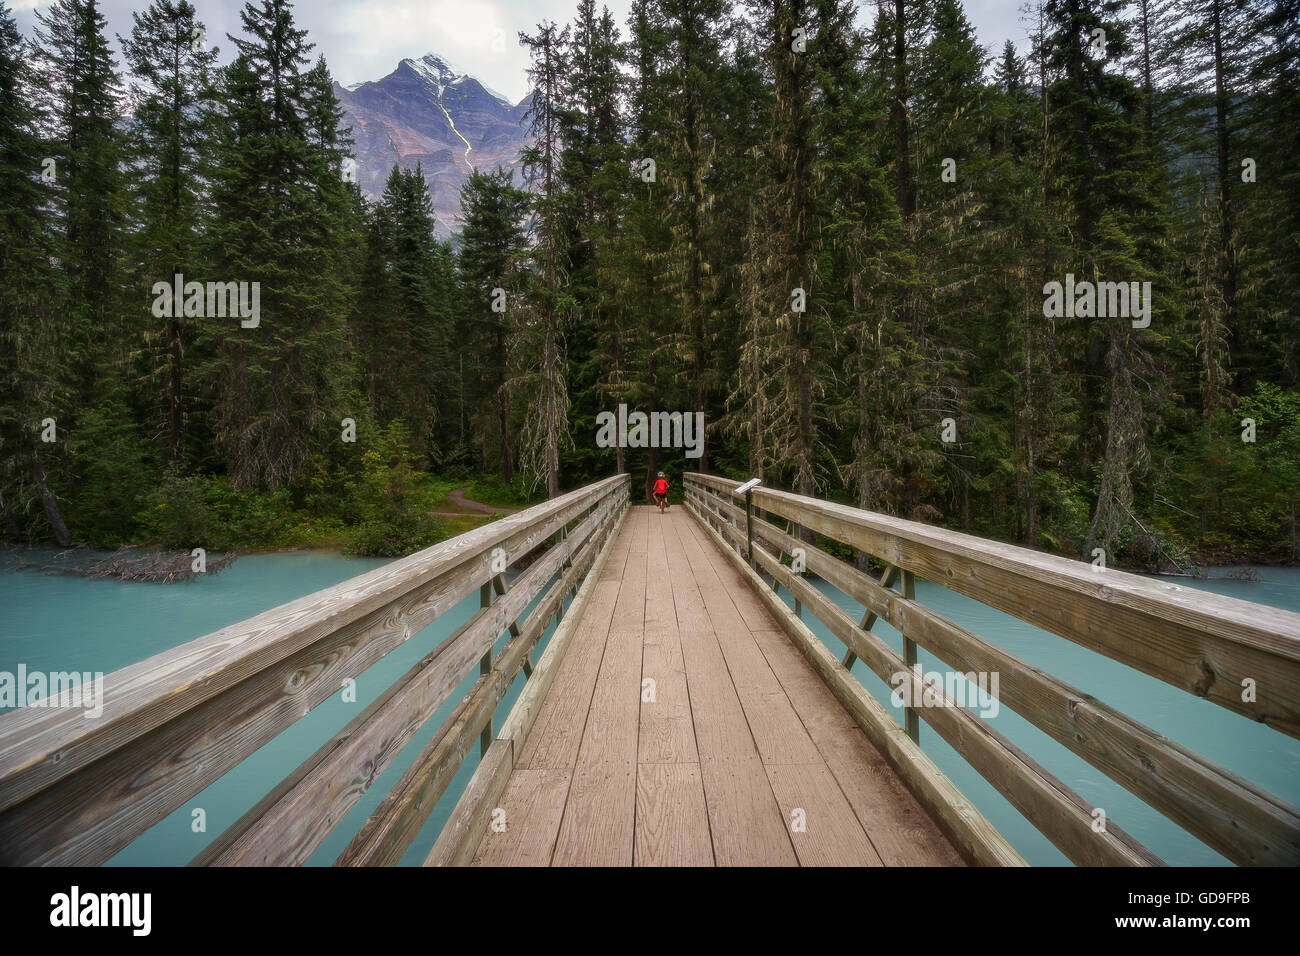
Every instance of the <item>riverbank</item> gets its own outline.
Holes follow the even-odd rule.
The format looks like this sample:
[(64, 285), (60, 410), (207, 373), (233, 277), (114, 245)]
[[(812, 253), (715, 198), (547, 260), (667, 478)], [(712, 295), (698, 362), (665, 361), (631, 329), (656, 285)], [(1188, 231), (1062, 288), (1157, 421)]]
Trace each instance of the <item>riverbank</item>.
[[(509, 486), (493, 476), (472, 475), (438, 476), (368, 458), (357, 478), (336, 475), (293, 489), (239, 489), (223, 475), (168, 475), (151, 490), (106, 516), (90, 500), (71, 498), (64, 507), (73, 546), (111, 552), (123, 548), (188, 553), (199, 547), (208, 552), (270, 553), (308, 549), (332, 549), (350, 555), (392, 558), (420, 550), (533, 503), (521, 488)], [(52, 544), (38, 537), (22, 542), (35, 545)]]

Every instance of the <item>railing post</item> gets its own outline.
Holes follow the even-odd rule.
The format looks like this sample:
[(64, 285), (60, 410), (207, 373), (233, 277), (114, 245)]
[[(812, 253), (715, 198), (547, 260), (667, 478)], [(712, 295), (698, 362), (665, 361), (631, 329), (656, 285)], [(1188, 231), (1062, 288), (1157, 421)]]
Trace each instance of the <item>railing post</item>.
[(732, 491), (733, 495), (743, 494), (745, 500), (746, 522), (747, 557), (751, 569), (757, 569), (753, 553), (753, 509), (752, 492), (755, 487), (761, 483), (761, 478), (752, 478)]
[[(490, 715), (480, 737), (480, 756), (485, 755), (491, 743), (493, 734), (492, 727), (493, 721)], [(480, 608), (488, 608), (492, 602), (492, 595), (493, 587), (491, 581), (481, 586), (480, 591)], [(482, 676), (490, 674), (492, 661), (492, 645), (480, 660), (480, 675)], [(495, 644), (495, 635), (492, 643)]]
[(756, 569), (756, 566), (753, 553), (753, 513), (752, 490), (746, 492), (746, 514), (748, 557), (751, 568)]
[[(905, 712), (905, 729), (908, 736), (915, 742), (919, 743), (919, 717), (913, 706), (908, 706)], [(909, 671), (914, 673), (914, 668), (917, 663), (917, 646), (914, 641), (903, 635), (904, 662)], [(905, 600), (913, 600), (915, 596), (915, 585), (913, 572), (904, 569), (901, 574), (902, 596)]]

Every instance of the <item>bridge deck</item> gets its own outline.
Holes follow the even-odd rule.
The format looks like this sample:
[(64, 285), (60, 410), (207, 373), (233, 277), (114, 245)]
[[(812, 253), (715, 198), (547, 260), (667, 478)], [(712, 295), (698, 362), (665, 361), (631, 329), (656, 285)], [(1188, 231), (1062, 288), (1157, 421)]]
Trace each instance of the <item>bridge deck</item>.
[(487, 830), (474, 857), (475, 865), (961, 865), (960, 857), (698, 523), (679, 505), (660, 516), (651, 506), (631, 508), (500, 801), (506, 815), (504, 831)]

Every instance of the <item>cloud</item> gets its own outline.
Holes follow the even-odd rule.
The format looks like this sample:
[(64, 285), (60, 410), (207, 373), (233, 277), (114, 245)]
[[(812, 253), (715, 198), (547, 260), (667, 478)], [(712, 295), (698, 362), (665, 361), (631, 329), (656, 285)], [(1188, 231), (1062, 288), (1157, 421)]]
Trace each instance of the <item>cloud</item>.
[[(381, 78), (392, 72), (401, 59), (436, 52), (517, 103), (526, 96), (528, 55), (518, 42), (518, 32), (534, 32), (538, 23), (548, 19), (562, 24), (573, 20), (576, 0), (299, 0), (294, 7), (295, 20), (316, 46), (313, 55), (324, 54), (336, 79), (344, 85)], [(965, 0), (966, 11), (984, 45), (997, 54), (1006, 38), (1022, 44), (1026, 29), (1020, 21), (1019, 0)], [(231, 58), (233, 46), (225, 34), (242, 34), (239, 15), (242, 4), (231, 0), (191, 0), (214, 43), (221, 48), (223, 62)], [(148, 0), (101, 0), (111, 39), (131, 31), (131, 11), (143, 9)], [(36, 9), (47, 10), (51, 0), (10, 0), (20, 29), (30, 37)], [(596, 0), (609, 7), (624, 37), (632, 0)], [(860, 0), (860, 23), (874, 19), (875, 0)]]

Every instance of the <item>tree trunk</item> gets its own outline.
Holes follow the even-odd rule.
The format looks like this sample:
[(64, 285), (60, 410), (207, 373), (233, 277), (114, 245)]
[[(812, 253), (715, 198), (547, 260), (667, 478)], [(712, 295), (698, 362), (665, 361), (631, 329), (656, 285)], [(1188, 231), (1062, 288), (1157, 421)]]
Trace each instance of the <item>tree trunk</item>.
[[(17, 542), (21, 539), (21, 530), (13, 516), (7, 501), (2, 492), (0, 494), (0, 514), (3, 518), (5, 526), (8, 530), (10, 540)], [(1293, 528), (1294, 526), (1294, 511), (1293, 513)]]
[(183, 354), (180, 323), (173, 319), (170, 329), (170, 372), (169, 395), (170, 458), (173, 465), (179, 465), (183, 458), (182, 376), (182, 362)]
[[(1214, 0), (1212, 7), (1213, 50), (1215, 93), (1215, 116), (1219, 197), (1220, 243), (1222, 270), (1222, 288), (1226, 326), (1228, 330), (1230, 366), (1236, 368), (1242, 345), (1240, 330), (1235, 319), (1235, 304), (1237, 280), (1237, 271), (1231, 203), (1232, 176), (1230, 169), (1230, 150), (1228, 120), (1228, 92), (1225, 85), (1222, 33), (1222, 0)], [(1242, 381), (1241, 388), (1250, 387)]]
[(68, 547), (71, 541), (69, 532), (61, 514), (56, 498), (48, 484), (46, 473), (35, 451), (32, 452), (32, 474), (41, 497), (44, 510), (56, 540), (60, 547)]

